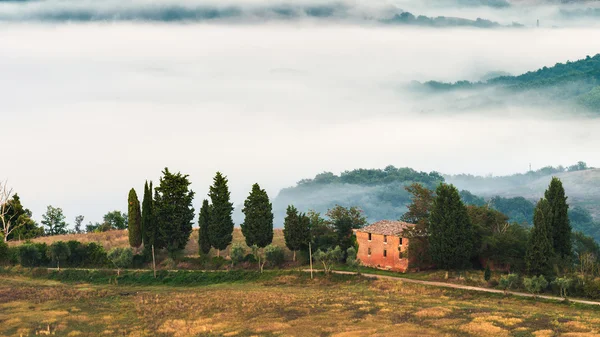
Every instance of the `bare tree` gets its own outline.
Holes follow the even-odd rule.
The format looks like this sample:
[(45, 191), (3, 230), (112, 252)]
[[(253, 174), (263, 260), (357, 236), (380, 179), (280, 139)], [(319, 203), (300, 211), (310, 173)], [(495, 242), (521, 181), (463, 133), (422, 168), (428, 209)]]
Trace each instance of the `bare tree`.
[(1, 226), (0, 231), (2, 231), (4, 237), (4, 241), (6, 242), (10, 233), (22, 225), (24, 223), (16, 223), (16, 219), (12, 219), (16, 216), (15, 212), (11, 212), (12, 204), (9, 202), (13, 195), (13, 189), (8, 187), (7, 181), (1, 182), (0, 180), (0, 224)]

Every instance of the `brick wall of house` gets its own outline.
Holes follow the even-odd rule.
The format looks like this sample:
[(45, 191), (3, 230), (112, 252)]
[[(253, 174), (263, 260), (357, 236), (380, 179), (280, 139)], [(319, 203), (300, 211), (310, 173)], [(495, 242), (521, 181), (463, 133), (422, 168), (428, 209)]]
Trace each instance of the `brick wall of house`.
[[(405, 257), (408, 246), (408, 239), (404, 238), (402, 240), (402, 245), (400, 245), (400, 238), (396, 236), (387, 236), (387, 243), (384, 242), (384, 235), (376, 234), (371, 234), (371, 240), (369, 240), (369, 233), (359, 232), (357, 230), (356, 235), (359, 247), (357, 257), (359, 258), (363, 265), (377, 268), (386, 269), (403, 272), (407, 271), (408, 267), (408, 259), (399, 257), (401, 252)], [(384, 258), (384, 249), (386, 251), (386, 255)]]

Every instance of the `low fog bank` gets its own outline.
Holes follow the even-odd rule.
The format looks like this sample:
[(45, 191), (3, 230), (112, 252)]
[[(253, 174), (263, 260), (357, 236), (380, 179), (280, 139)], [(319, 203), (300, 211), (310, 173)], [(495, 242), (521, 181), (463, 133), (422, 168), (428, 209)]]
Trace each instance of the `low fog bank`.
[(350, 1), (346, 0), (334, 1), (263, 1), (257, 0), (247, 1), (184, 0), (176, 3), (164, 0), (154, 1), (134, 0), (125, 2), (113, 0), (43, 0), (41, 1), (0, 1), (0, 21), (25, 22), (39, 21), (56, 22), (99, 21), (211, 22), (236, 23), (262, 23), (270, 21), (288, 21), (309, 20), (330, 23), (338, 22), (368, 25), (378, 24), (417, 25), (440, 27), (467, 26), (487, 28), (505, 26), (512, 26), (516, 23), (529, 27), (538, 26), (538, 20), (541, 27), (567, 27), (571, 26), (586, 27), (599, 24), (600, 6), (594, 3), (575, 3), (563, 4), (551, 3), (507, 2), (503, 0), (464, 0), (446, 1), (436, 0)]
[(345, 25), (326, 26), (309, 24), (248, 26), (140, 24), (124, 23), (51, 25), (46, 24), (0, 24), (0, 90), (2, 97), (3, 138), (12, 142), (4, 151), (6, 159), (0, 173), (0, 179), (7, 179), (38, 221), (48, 205), (62, 207), (71, 223), (77, 214), (86, 216), (85, 222), (100, 221), (102, 214), (115, 209), (126, 211), (127, 191), (134, 186), (140, 196), (145, 179), (157, 181), (164, 166), (190, 175), (196, 197), (194, 202), (197, 211), (217, 169), (228, 176), (235, 206), (241, 204), (256, 181), (274, 198), (283, 187), (294, 185), (297, 180), (325, 171), (339, 172), (348, 168), (398, 166), (445, 173), (504, 174), (524, 171), (529, 163), (552, 164), (586, 160), (595, 167), (600, 136), (600, 119), (575, 116), (564, 110), (550, 116), (545, 108), (530, 104), (464, 109), (448, 108), (446, 100), (424, 100), (405, 86), (413, 80), (453, 81), (458, 78), (476, 80), (493, 70), (517, 74), (600, 51), (600, 42), (594, 29), (529, 30), (407, 29)]

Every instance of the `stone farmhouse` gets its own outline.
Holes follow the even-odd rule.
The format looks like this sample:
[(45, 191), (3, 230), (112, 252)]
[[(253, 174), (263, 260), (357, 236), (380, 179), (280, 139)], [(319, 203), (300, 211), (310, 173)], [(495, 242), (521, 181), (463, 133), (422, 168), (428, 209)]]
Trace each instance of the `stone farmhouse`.
[(366, 266), (402, 272), (406, 272), (409, 268), (409, 260), (407, 256), (409, 243), (407, 238), (401, 236), (404, 229), (416, 225), (400, 221), (382, 220), (360, 229), (355, 230), (356, 237), (359, 247), (357, 255), (362, 264)]

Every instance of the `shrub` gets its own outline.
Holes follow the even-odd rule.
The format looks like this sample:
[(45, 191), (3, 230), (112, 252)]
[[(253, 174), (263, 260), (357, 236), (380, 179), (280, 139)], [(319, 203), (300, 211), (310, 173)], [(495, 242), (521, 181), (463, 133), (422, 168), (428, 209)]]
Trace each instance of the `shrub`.
[(65, 242), (61, 241), (57, 241), (57, 242), (52, 243), (49, 248), (49, 254), (53, 262), (56, 262), (58, 268), (60, 271), (60, 262), (63, 261), (67, 260), (67, 259), (71, 254), (69, 247)]
[(535, 296), (543, 290), (548, 286), (548, 282), (547, 281), (542, 274), (538, 276), (535, 276), (531, 278), (524, 278), (523, 280), (523, 284), (528, 292), (532, 293)]
[(270, 245), (266, 246), (264, 251), (266, 260), (268, 262), (273, 266), (280, 266), (284, 261), (285, 260), (283, 251), (281, 247), (270, 244)]
[(512, 274), (504, 275), (500, 278), (499, 283), (500, 288), (504, 290), (505, 293), (513, 287), (515, 286), (519, 279), (517, 274), (516, 274), (510, 273)]
[(488, 264), (487, 263), (484, 271), (484, 279), (486, 282), (490, 280), (491, 278), (491, 271)]
[(232, 266), (236, 264), (241, 263), (244, 259), (244, 249), (242, 245), (235, 243), (237, 244), (233, 244), (230, 250), (230, 256), (232, 264)]
[(146, 256), (142, 254), (135, 254), (133, 257), (132, 263), (132, 267), (137, 268), (143, 268), (144, 265), (147, 261)]
[(354, 268), (360, 273), (359, 268), (360, 264), (360, 260), (358, 259), (357, 258), (357, 253), (355, 247), (351, 247), (347, 249), (347, 253), (346, 264), (351, 267)]
[(45, 243), (33, 243), (32, 245), (33, 245), (37, 248), (40, 253), (40, 257), (39, 266), (46, 266), (50, 265), (51, 260), (48, 249), (49, 249), (48, 245)]
[(250, 253), (244, 256), (243, 262), (253, 263), (257, 263), (258, 262), (256, 258), (253, 254)]
[(95, 267), (100, 267), (105, 266), (109, 263), (107, 254), (102, 245), (97, 243), (91, 242), (84, 246), (85, 254), (84, 252), (85, 260), (84, 265)]
[(8, 250), (8, 263), (12, 265), (16, 265), (19, 264), (20, 252), (18, 245), (13, 247), (9, 247)]
[(109, 260), (119, 269), (118, 273), (120, 274), (120, 268), (127, 268), (131, 266), (133, 261), (133, 252), (131, 248), (118, 247), (111, 250), (108, 255)]
[(0, 264), (7, 263), (8, 263), (9, 254), (9, 250), (8, 246), (6, 242), (4, 242), (4, 238), (2, 234), (0, 234)]
[(41, 257), (42, 255), (37, 246), (32, 244), (24, 244), (19, 247), (19, 261), (23, 267), (35, 267), (41, 265)]
[(216, 269), (220, 269), (229, 262), (223, 257), (219, 256), (216, 256), (212, 258), (211, 263), (213, 268)]
[(86, 254), (85, 245), (79, 242), (80, 241), (71, 240), (66, 243), (69, 249), (70, 254), (66, 261), (66, 264), (71, 267), (82, 267), (85, 262), (87, 257)]
[(600, 299), (600, 279), (589, 279), (584, 283), (583, 288), (583, 292), (585, 296), (585, 297), (593, 299)]

